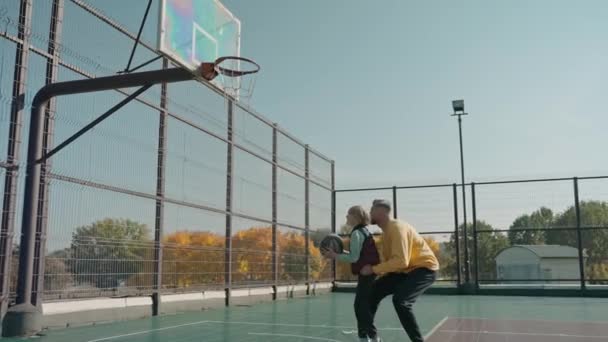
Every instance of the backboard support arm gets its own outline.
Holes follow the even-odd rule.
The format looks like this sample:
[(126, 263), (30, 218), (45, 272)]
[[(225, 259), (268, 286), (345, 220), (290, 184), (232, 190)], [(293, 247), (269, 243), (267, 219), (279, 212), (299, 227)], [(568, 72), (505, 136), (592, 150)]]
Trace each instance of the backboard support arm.
[(159, 55), (155, 57), (148, 60), (149, 61), (144, 62), (137, 66), (129, 70), (121, 71), (118, 72), (118, 74), (122, 74), (129, 73), (136, 71), (150, 64), (163, 58), (165, 56), (161, 55)]
[(99, 122), (116, 111), (151, 86), (162, 83), (173, 83), (191, 80), (196, 78), (195, 74), (188, 70), (180, 68), (158, 70), (63, 82), (49, 84), (40, 89), (35, 96), (32, 103), (25, 177), (25, 186), (22, 219), (22, 233), (20, 243), (19, 267), (16, 305), (9, 309), (3, 321), (2, 336), (23, 336), (37, 334), (42, 328), (42, 302), (40, 293), (33, 293), (43, 289), (35, 289), (33, 285), (36, 277), (41, 276), (35, 268), (35, 260), (37, 255), (44, 259), (46, 230), (37, 235), (38, 209), (39, 203), (38, 198), (40, 187), (43, 165), (42, 161), (48, 159), (50, 155), (43, 156), (43, 143), (45, 110), (50, 100), (58, 96), (90, 93), (121, 88), (142, 87), (137, 91), (93, 122), (63, 144), (62, 149)]
[(145, 13), (139, 28), (138, 34), (133, 46), (128, 63), (123, 73), (129, 73), (133, 71), (134, 70), (129, 70), (136, 50), (139, 44), (142, 32), (146, 22), (151, 7), (152, 1), (153, 0), (149, 0), (146, 8)]
[(152, 86), (150, 85), (145, 85), (127, 97), (104, 113), (87, 125), (58, 145), (35, 162), (39, 164), (44, 162), (57, 153), (66, 147), (77, 139), (84, 134), (109, 117), (121, 108), (127, 104), (147, 90)]

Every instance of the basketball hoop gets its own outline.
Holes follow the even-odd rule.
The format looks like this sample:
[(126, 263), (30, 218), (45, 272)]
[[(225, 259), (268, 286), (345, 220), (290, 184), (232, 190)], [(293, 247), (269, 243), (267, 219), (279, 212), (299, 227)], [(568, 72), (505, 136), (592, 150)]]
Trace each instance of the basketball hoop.
[(215, 81), (222, 89), (227, 97), (232, 97), (239, 101), (244, 100), (249, 100), (253, 93), (255, 86), (256, 74), (260, 71), (260, 66), (252, 60), (247, 58), (234, 56), (225, 56), (217, 59), (213, 62), (205, 62), (200, 65), (200, 73), (202, 77), (209, 81)]

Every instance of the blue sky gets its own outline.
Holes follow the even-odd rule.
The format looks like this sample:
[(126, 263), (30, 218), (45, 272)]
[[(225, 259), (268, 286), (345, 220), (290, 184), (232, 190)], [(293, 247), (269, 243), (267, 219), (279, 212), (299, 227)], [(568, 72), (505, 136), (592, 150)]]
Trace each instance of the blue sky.
[(352, 186), (455, 181), (459, 178), (458, 140), (456, 119), (449, 117), (452, 99), (464, 98), (469, 115), (464, 122), (465, 158), (468, 178), (472, 180), (537, 176), (565, 176), (607, 173), (608, 160), (600, 156), (607, 143), (608, 110), (605, 106), (608, 45), (608, 3), (604, 1), (577, 2), (556, 0), (517, 1), (403, 1), (399, 0), (365, 1), (361, 0), (253, 1), (225, 0), (225, 4), (243, 21), (243, 55), (252, 57), (262, 65), (253, 102), (257, 109), (336, 159), (338, 186)]

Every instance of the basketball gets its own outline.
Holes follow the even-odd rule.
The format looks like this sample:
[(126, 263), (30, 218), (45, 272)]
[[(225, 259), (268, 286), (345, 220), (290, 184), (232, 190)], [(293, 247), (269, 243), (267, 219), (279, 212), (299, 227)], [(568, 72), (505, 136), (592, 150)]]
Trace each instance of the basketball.
[(341, 238), (336, 234), (331, 234), (323, 238), (323, 239), (320, 244), (320, 247), (322, 251), (326, 249), (334, 251), (336, 253), (341, 254), (343, 251), (343, 242)]

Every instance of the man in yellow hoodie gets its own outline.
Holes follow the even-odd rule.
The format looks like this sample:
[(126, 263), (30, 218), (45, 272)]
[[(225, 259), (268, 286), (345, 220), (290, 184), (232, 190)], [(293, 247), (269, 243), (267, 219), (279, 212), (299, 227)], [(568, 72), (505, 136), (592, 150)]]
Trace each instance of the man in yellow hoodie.
[[(411, 225), (391, 218), (391, 203), (386, 200), (374, 200), (371, 211), (371, 223), (379, 226), (382, 230), (382, 262), (376, 266), (365, 265), (360, 274), (365, 275), (376, 274), (380, 276), (373, 284), (370, 302), (370, 307), (372, 320), (382, 299), (389, 295), (393, 295), (393, 303), (401, 323), (412, 342), (423, 342), (424, 340), (413, 312), (412, 307), (420, 295), (434, 283), (439, 266), (436, 256), (426, 242)], [(377, 331), (371, 321), (372, 330), (371, 334), (377, 336)], [(375, 341), (380, 341), (379, 337), (371, 337)]]

